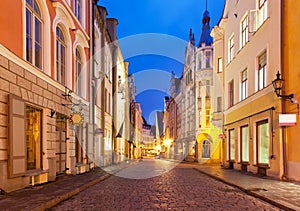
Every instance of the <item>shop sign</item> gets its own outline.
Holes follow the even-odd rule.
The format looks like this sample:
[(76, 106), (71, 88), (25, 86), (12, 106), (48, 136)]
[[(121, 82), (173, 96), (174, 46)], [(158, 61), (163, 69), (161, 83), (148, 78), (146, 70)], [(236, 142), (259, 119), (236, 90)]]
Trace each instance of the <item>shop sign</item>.
[(73, 112), (70, 116), (70, 120), (71, 124), (75, 126), (79, 126), (83, 124), (84, 122), (84, 115), (80, 112)]
[(279, 126), (295, 126), (297, 122), (296, 114), (279, 114)]

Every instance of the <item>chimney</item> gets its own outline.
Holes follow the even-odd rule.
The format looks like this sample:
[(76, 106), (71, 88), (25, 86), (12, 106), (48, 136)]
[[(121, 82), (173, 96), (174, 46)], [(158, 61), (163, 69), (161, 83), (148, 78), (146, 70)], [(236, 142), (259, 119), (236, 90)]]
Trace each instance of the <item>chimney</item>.
[(113, 42), (117, 40), (116, 29), (118, 24), (118, 20), (114, 18), (108, 18), (107, 21), (107, 28), (111, 37), (112, 41)]

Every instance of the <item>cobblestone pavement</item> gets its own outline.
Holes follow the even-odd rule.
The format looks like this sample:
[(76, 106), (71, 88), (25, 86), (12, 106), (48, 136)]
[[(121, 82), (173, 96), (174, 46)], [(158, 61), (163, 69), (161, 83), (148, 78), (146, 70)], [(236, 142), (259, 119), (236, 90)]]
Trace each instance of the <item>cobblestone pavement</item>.
[(135, 210), (278, 210), (280, 209), (251, 196), (247, 195), (239, 190), (207, 176), (193, 169), (191, 165), (181, 164), (175, 168), (159, 176), (146, 179), (128, 179), (121, 177), (113, 176), (89, 188), (75, 196), (59, 204), (50, 210), (120, 210), (124, 211)]

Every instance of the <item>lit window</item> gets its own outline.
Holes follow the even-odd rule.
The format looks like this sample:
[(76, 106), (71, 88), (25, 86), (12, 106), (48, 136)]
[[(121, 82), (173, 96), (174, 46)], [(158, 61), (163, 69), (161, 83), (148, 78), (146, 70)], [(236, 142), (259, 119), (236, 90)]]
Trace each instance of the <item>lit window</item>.
[(248, 126), (245, 126), (241, 127), (241, 137), (242, 153), (242, 161), (244, 162), (248, 162), (249, 160), (249, 133)]
[(81, 0), (74, 0), (74, 13), (78, 20), (81, 21)]
[(75, 71), (75, 90), (78, 95), (81, 96), (82, 80), (81, 69), (82, 71), (82, 60), (79, 52), (77, 48), (76, 50), (76, 54)]
[(232, 130), (229, 130), (229, 155), (230, 155), (229, 157), (231, 161), (234, 161), (235, 159), (235, 136), (234, 129), (230, 129)]
[(26, 55), (25, 57), (27, 61), (31, 63), (35, 66), (39, 68), (43, 67), (42, 66), (42, 22), (40, 10), (36, 2), (36, 0), (26, 0)]
[(258, 57), (258, 90), (260, 90), (266, 87), (266, 63), (267, 65), (266, 56), (266, 51)]
[(40, 164), (41, 156), (41, 150), (40, 152), (41, 146), (41, 120), (42, 114), (41, 110), (34, 108), (30, 106), (26, 106), (26, 139), (27, 159), (27, 170), (32, 170), (41, 168)]
[(231, 36), (230, 40), (229, 38), (228, 47), (228, 51), (229, 49), (228, 56), (228, 63), (232, 61), (234, 57), (234, 36)]
[(248, 25), (248, 16), (247, 16), (242, 20), (241, 27), (242, 31), (241, 32), (241, 43), (242, 47), (245, 46), (248, 41), (248, 32), (249, 34)]
[(258, 162), (264, 164), (268, 164), (269, 160), (269, 128), (268, 121), (266, 120), (262, 121), (257, 123), (257, 132), (258, 150)]
[(223, 70), (223, 59), (222, 58), (218, 58), (218, 73), (221, 73)]
[(58, 26), (56, 29), (56, 80), (62, 84), (65, 85), (65, 73), (66, 55), (66, 46), (64, 37), (62, 32), (60, 28)]
[(248, 96), (248, 82), (247, 73), (247, 69), (243, 71), (242, 70), (241, 77), (241, 100), (243, 100), (247, 98)]

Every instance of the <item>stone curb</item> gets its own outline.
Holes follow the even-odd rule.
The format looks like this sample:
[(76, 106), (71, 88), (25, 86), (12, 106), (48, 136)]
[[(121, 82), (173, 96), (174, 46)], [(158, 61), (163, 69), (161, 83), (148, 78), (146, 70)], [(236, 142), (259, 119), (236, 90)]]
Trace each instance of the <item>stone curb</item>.
[(298, 210), (290, 207), (295, 207), (295, 206), (285, 202), (281, 201), (280, 203), (270, 198), (260, 194), (244, 188), (228, 181), (219, 177), (206, 172), (202, 170), (197, 168), (192, 168), (195, 170), (201, 173), (213, 178), (226, 184), (237, 188), (246, 193), (247, 194), (260, 199), (273, 205), (284, 210), (290, 211), (294, 211)]
[(94, 180), (73, 190), (71, 190), (68, 192), (59, 196), (56, 196), (55, 198), (48, 201), (30, 210), (35, 211), (42, 211), (50, 208), (65, 200), (70, 198), (84, 190), (108, 178), (113, 175), (107, 174), (106, 174)]

